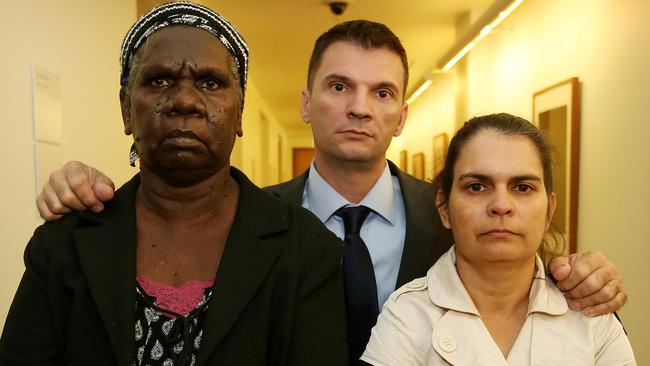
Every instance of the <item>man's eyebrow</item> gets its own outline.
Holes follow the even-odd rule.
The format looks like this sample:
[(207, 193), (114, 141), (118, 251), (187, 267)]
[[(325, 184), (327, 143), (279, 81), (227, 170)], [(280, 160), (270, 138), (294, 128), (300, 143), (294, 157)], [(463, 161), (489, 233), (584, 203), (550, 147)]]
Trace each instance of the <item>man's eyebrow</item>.
[(352, 83), (352, 79), (346, 76), (339, 74), (329, 74), (323, 79), (326, 81), (341, 81), (349, 84)]
[(471, 178), (476, 179), (482, 181), (488, 181), (491, 179), (488, 175), (475, 172), (469, 172), (467, 173), (462, 174), (458, 177), (458, 181), (459, 180), (467, 178)]

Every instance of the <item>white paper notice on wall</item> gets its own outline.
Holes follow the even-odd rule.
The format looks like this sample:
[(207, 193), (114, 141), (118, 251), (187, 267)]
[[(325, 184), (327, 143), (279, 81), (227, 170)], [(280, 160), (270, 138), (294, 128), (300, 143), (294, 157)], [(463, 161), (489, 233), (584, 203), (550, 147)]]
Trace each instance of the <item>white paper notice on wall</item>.
[(37, 141), (61, 144), (62, 140), (62, 111), (59, 76), (35, 64), (32, 69), (33, 97), (34, 127), (34, 139)]
[(33, 110), (34, 144), (35, 192), (37, 196), (53, 170), (60, 168), (63, 164), (62, 125), (62, 109), (60, 87), (60, 80), (58, 75), (34, 64), (32, 71)]
[(36, 189), (38, 194), (49, 178), (49, 174), (54, 170), (60, 168), (63, 164), (63, 150), (62, 145), (36, 141), (35, 144), (36, 168), (37, 185)]

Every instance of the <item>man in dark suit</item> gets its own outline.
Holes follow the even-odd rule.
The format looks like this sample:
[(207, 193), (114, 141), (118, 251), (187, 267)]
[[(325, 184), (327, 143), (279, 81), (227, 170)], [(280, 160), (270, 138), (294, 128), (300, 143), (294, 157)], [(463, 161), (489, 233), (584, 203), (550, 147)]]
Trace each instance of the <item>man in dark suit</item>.
[[(392, 138), (400, 135), (406, 120), (408, 105), (405, 101), (405, 92), (408, 81), (408, 66), (405, 52), (399, 40), (385, 25), (367, 21), (349, 21), (335, 26), (320, 36), (316, 42), (310, 61), (307, 88), (302, 92), (301, 118), (311, 126), (314, 139), (315, 157), (309, 170), (295, 179), (267, 189), (278, 197), (310, 209), (327, 227), (346, 242), (344, 269), (346, 280), (351, 356), (355, 360), (360, 356), (377, 313), (390, 292), (414, 278), (423, 276), (434, 261), (450, 247), (450, 235), (441, 229), (433, 205), (435, 191), (431, 184), (420, 181), (402, 172), (386, 159), (386, 152)], [(586, 254), (554, 260), (550, 269), (559, 284), (575, 298), (571, 306), (590, 307), (601, 313), (619, 309), (625, 301), (626, 295), (614, 266), (598, 253)], [(53, 219), (71, 209), (102, 210), (102, 201), (112, 195), (110, 187), (103, 182), (111, 182), (95, 169), (74, 161), (53, 174), (36, 203), (44, 219)]]

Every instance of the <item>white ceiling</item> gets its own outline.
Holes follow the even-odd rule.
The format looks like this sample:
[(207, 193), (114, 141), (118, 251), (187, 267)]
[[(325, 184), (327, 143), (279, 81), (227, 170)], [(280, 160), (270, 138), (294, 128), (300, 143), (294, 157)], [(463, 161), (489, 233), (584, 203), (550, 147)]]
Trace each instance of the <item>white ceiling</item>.
[(299, 113), (300, 92), (306, 84), (307, 64), (315, 39), (330, 27), (342, 21), (361, 18), (385, 23), (399, 36), (407, 51), (411, 78), (409, 86), (410, 92), (418, 85), (426, 71), (432, 69), (455, 42), (455, 22), (463, 13), (480, 14), (496, 1), (492, 0), (350, 0), (348, 8), (342, 16), (333, 16), (325, 0), (208, 0), (203, 3), (219, 12), (238, 28), (249, 44), (251, 56), (250, 61), (250, 78), (263, 96), (277, 119), (289, 129), (297, 132), (307, 128), (301, 121)]

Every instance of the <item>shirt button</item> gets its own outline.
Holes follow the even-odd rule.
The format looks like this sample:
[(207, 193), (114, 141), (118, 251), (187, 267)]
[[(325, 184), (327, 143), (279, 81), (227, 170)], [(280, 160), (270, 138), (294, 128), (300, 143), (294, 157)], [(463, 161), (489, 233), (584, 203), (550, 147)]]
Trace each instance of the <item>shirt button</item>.
[(446, 336), (439, 339), (439, 345), (443, 351), (448, 352), (454, 352), (456, 348), (456, 343), (454, 338)]

